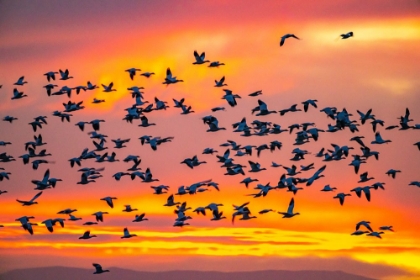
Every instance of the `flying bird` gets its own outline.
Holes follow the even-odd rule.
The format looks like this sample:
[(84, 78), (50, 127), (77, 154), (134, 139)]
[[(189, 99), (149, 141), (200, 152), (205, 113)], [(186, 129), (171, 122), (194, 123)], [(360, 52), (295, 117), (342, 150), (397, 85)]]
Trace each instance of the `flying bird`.
[(351, 37), (353, 37), (353, 32), (349, 32), (347, 33), (339, 35), (341, 36), (341, 39), (347, 39)]
[(106, 272), (111, 272), (108, 270), (103, 270), (102, 266), (99, 264), (93, 263), (92, 265), (94, 266), (96, 270), (95, 271), (93, 274), (100, 274)]
[(278, 212), (278, 213), (283, 215), (282, 219), (283, 218), (291, 218), (295, 216), (295, 215), (299, 215), (300, 214), (299, 212), (295, 213), (293, 212), (294, 206), (294, 198), (292, 198), (290, 202), (288, 207), (287, 212)]
[(34, 204), (38, 204), (39, 203), (35, 201), (38, 197), (42, 195), (43, 192), (42, 191), (38, 193), (31, 199), (32, 200), (26, 201), (16, 199), (16, 201), (22, 204), (22, 206), (30, 206)]
[(286, 34), (282, 36), (280, 42), (280, 46), (283, 46), (285, 42), (286, 39), (290, 38), (294, 38), (300, 40), (300, 38), (299, 38), (293, 34)]

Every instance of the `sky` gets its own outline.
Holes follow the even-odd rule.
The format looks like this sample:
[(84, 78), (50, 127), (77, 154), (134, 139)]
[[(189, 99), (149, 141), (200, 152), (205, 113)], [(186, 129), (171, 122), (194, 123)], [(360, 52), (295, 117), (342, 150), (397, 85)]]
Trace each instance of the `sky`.
[[(0, 182), (0, 190), (8, 192), (0, 195), (0, 272), (18, 268), (61, 265), (87, 268), (94, 262), (138, 270), (162, 271), (171, 269), (232, 271), (274, 269), (306, 270), (311, 269), (339, 270), (382, 279), (415, 279), (420, 273), (419, 202), (420, 190), (408, 183), (419, 180), (420, 152), (414, 144), (420, 140), (419, 130), (385, 130), (386, 126), (398, 124), (406, 109), (410, 109), (411, 126), (420, 123), (419, 73), (420, 1), (403, 0), (397, 4), (393, 1), (269, 1), (159, 1), (0, 1), (0, 118), (10, 115), (19, 119), (11, 123), (0, 121), (0, 141), (10, 141), (12, 145), (0, 146), (0, 152), (12, 155), (17, 161), (0, 164), (11, 176)], [(393, 142), (381, 145), (369, 144), (375, 139), (370, 120), (355, 133), (346, 130), (333, 133), (322, 132), (318, 141), (294, 146), (295, 132), (276, 135), (243, 137), (234, 132), (231, 125), (245, 117), (249, 125), (255, 119), (281, 124), (284, 129), (294, 123), (314, 122), (317, 128), (326, 130), (333, 121), (319, 110), (329, 106), (346, 109), (360, 125), (360, 117), (357, 111), (366, 112), (371, 109), (376, 118), (385, 121), (385, 127), (377, 127), (383, 138)], [(364, 184), (384, 182), (385, 190), (372, 191), (371, 202), (349, 191), (361, 184), (350, 163), (353, 157), (326, 163), (314, 155), (322, 148), (331, 149), (331, 143), (351, 146), (350, 155), (361, 154), (360, 146), (349, 138), (357, 135), (365, 137), (364, 142), (374, 150), (380, 152), (379, 160), (369, 158), (358, 173), (367, 172), (375, 179)], [(74, 123), (103, 118), (99, 132), (108, 135), (107, 152), (115, 151), (120, 162), (96, 163), (92, 160), (82, 161), (82, 167), (104, 167), (103, 177), (88, 185), (78, 185), (80, 174), (77, 167), (71, 168), (68, 159), (79, 156), (84, 148), (95, 149), (87, 133), (93, 129), (88, 124), (82, 133)], [(272, 161), (285, 166), (314, 164), (316, 168), (298, 175), (307, 178), (325, 164), (324, 176), (294, 195), (284, 190), (273, 190), (265, 197), (253, 198), (255, 182), (248, 189), (239, 181), (249, 176), (274, 187), (285, 170), (271, 167)], [(217, 202), (227, 219), (213, 222), (209, 211), (205, 217), (187, 210), (189, 225), (182, 228), (174, 227), (175, 209), (163, 206), (169, 194), (174, 194), (181, 185), (190, 185), (208, 178), (220, 184), (220, 192), (214, 189), (194, 195), (176, 196), (176, 201), (185, 202), (193, 209)], [(226, 176), (215, 155), (202, 155), (203, 148), (212, 147), (221, 155), (227, 148), (220, 145), (231, 139), (242, 145), (262, 145), (278, 139), (284, 146), (279, 150), (241, 157), (232, 156), (236, 162), (245, 165), (245, 175)], [(134, 104), (127, 87), (143, 86), (145, 99), (152, 103), (155, 97), (168, 102), (170, 108), (146, 114), (150, 121), (157, 125), (145, 128), (124, 121), (125, 109)], [(59, 86), (76, 87), (91, 82), (101, 88), (76, 94), (48, 97), (43, 87), (48, 83), (43, 73), (68, 68), (73, 79), (53, 82)], [(36, 150), (47, 149), (50, 163), (33, 170), (30, 164), (24, 166), (19, 156), (26, 153), (24, 145), (40, 133), (47, 144)], [(112, 175), (131, 166), (121, 160), (130, 154), (140, 156), (142, 171), (149, 167), (158, 182), (146, 183), (126, 177), (117, 182)], [(281, 110), (310, 99), (317, 99), (318, 109), (257, 117), (250, 113), (259, 99), (267, 103), (269, 110)], [(36, 194), (31, 180), (40, 180), (48, 168), (52, 177), (63, 179), (55, 188), (45, 190), (36, 205), (22, 207), (15, 199), (28, 200)], [(381, 239), (368, 236), (351, 236), (356, 224), (361, 220), (370, 221), (375, 231), (381, 226), (392, 225), (395, 232), (386, 231)], [(41, 222), (50, 218), (68, 218), (55, 213), (66, 208), (78, 209), (74, 214), (82, 221), (65, 221), (64, 228), (57, 226), (51, 234)], [(72, 113), (71, 122), (63, 122), (51, 113), (56, 110), (62, 111), (69, 100), (83, 103), (84, 109)], [(246, 202), (256, 219), (231, 223), (232, 207)], [(144, 135), (174, 137), (173, 142), (161, 144), (155, 152), (137, 139)], [(224, 75), (226, 88), (241, 96), (234, 108), (222, 99), (224, 92), (213, 83)], [(194, 64), (193, 50), (206, 53), (206, 59), (226, 64), (216, 68)], [(35, 217), (34, 236), (25, 231), (15, 219), (25, 215)], [(226, 130), (211, 133), (201, 119), (212, 114)], [(295, 201), (295, 210), (301, 214), (287, 220), (275, 212), (286, 210), (292, 196)], [(156, 73), (148, 79), (137, 74), (132, 81), (124, 70), (132, 67)], [(174, 107), (173, 99), (184, 100), (196, 112), (181, 116), (181, 110)], [(38, 115), (47, 116), (48, 123), (34, 133), (29, 123)], [(107, 210), (103, 223), (84, 227), (83, 222), (95, 220), (91, 213)], [(195, 155), (207, 163), (191, 169), (180, 162)], [(304, 160), (292, 163), (292, 150), (297, 147), (309, 151)], [(182, 83), (163, 85), (168, 66)], [(256, 161), (268, 170), (253, 174), (249, 172), (248, 160)], [(155, 195), (149, 186), (170, 185), (168, 194)], [(130, 138), (126, 148), (114, 149), (111, 139)], [(339, 192), (351, 193), (342, 207), (333, 196)], [(29, 96), (11, 101), (14, 87)], [(78, 240), (86, 229), (99, 237), (88, 240)], [(99, 198), (115, 195), (113, 210)], [(134, 214), (146, 213), (148, 221), (133, 223)], [(103, 92), (100, 85), (113, 82), (116, 92)], [(124, 226), (138, 237), (121, 240)], [(280, 36), (294, 33), (300, 40), (290, 38), (280, 47)], [(385, 174), (390, 168), (402, 170), (394, 180)], [(338, 189), (334, 194), (320, 191), (327, 184)], [(121, 212), (127, 203), (139, 211), (129, 213)], [(340, 39), (340, 34), (354, 31), (354, 36), (345, 40)], [(13, 85), (22, 75), (28, 83), (22, 86)], [(264, 93), (256, 98), (247, 95), (260, 89)], [(210, 109), (222, 105), (226, 110), (212, 113)], [(261, 215), (257, 212), (266, 208), (276, 211)], [(93, 98), (104, 99), (105, 103), (91, 104)]]

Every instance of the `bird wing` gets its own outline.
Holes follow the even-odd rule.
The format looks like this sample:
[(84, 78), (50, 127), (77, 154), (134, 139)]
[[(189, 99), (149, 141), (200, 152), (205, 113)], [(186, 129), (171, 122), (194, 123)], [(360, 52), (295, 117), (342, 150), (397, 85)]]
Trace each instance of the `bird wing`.
[(170, 68), (167, 68), (166, 74), (166, 78), (169, 79), (173, 78), (172, 77), (172, 74)]
[(340, 205), (343, 205), (344, 201), (345, 196), (344, 198), (344, 196), (341, 196), (339, 197)]
[(314, 175), (314, 177), (317, 177), (325, 170), (326, 166), (327, 165), (322, 166)]
[(30, 202), (34, 202), (42, 193), (42, 191), (38, 193), (30, 200)]
[(102, 270), (102, 266), (99, 264), (94, 263), (92, 264), (96, 269), (96, 271), (101, 271)]
[(293, 214), (294, 202), (294, 198), (292, 198), (289, 204), (288, 208), (287, 213), (292, 214)]
[(285, 41), (285, 37), (283, 37), (285, 36), (281, 37), (280, 46), (283, 46)]
[(367, 200), (370, 201), (371, 195), (370, 191), (370, 187), (366, 187), (368, 188), (363, 188), (363, 193), (364, 191)]
[(45, 183), (48, 181), (50, 174), (50, 172), (48, 168), (44, 174), (44, 176), (42, 182)]

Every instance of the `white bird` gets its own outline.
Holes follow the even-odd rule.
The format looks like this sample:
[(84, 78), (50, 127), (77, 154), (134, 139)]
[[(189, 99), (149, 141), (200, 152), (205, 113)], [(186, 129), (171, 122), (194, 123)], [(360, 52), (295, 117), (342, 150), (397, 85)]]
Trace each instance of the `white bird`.
[(351, 37), (353, 37), (353, 32), (347, 32), (349, 33), (342, 34), (340, 35), (342, 39), (347, 39)]
[(77, 209), (74, 209), (69, 208), (62, 210), (56, 213), (59, 214), (70, 214), (77, 211)]
[(372, 232), (366, 235), (371, 236), (379, 238), (383, 238), (381, 236), (381, 234), (384, 234), (384, 232), (380, 231), (382, 232)]
[(222, 65), (226, 65), (223, 63), (218, 62), (220, 61), (214, 61), (210, 63), (208, 67), (218, 67)]
[(106, 272), (111, 272), (108, 270), (103, 270), (101, 265), (99, 264), (93, 263), (92, 265), (94, 266), (96, 270), (93, 274), (100, 274)]
[(90, 235), (90, 231), (86, 231), (81, 237), (78, 238), (81, 239), (89, 239), (94, 237), (98, 237), (95, 235)]
[(198, 215), (201, 214), (205, 216), (206, 216), (206, 207), (198, 207), (192, 211), (198, 214)]
[(4, 178), (8, 180), (9, 180), (9, 176), (7, 176), (12, 174), (9, 172), (0, 172), (0, 181), (3, 181)]
[(67, 80), (73, 78), (72, 76), (69, 76), (69, 70), (67, 69), (64, 71), (63, 72), (60, 68), (59, 71), (61, 77), (60, 80)]
[(105, 202), (112, 208), (114, 207), (113, 202), (114, 199), (118, 199), (116, 197), (112, 197), (108, 196), (100, 199), (101, 200), (107, 201)]
[(179, 101), (173, 98), (173, 102), (174, 100), (175, 106), (173, 107), (178, 108), (182, 108), (184, 105), (185, 98), (180, 99)]
[(391, 140), (383, 140), (383, 139), (380, 134), (379, 132), (376, 132), (375, 136), (375, 140), (370, 143), (373, 144), (382, 144), (391, 142)]
[(52, 92), (51, 93), (52, 89), (53, 89), (59, 85), (51, 84), (47, 84), (49, 85), (45, 85), (44, 87), (47, 91), (47, 95), (50, 96), (51, 96)]
[(194, 157), (185, 159), (181, 162), (181, 164), (183, 163), (185, 164), (192, 169), (195, 167), (200, 165), (201, 164), (208, 163), (205, 161), (199, 161), (197, 156), (195, 155)]
[(169, 206), (167, 207), (178, 205), (181, 203), (179, 202), (175, 202), (174, 200), (174, 196), (173, 194), (171, 195), (167, 198), (167, 203), (162, 206)]
[(364, 231), (358, 230), (354, 232), (350, 235), (358, 235), (356, 236), (366, 234), (370, 233), (370, 231)]
[(218, 121), (215, 117), (211, 122), (207, 123), (209, 127), (210, 128), (206, 131), (209, 132), (215, 132), (221, 130), (225, 130), (227, 129), (223, 127), (219, 127), (218, 125)]
[(314, 181), (322, 177), (324, 177), (324, 175), (319, 175), (325, 170), (326, 166), (325, 164), (324, 166), (323, 166), (318, 170), (314, 173), (314, 175), (310, 177), (307, 181), (306, 186), (310, 186)]
[(233, 107), (237, 105), (236, 98), (241, 98), (240, 96), (236, 94), (232, 94), (232, 91), (227, 89), (223, 89), (223, 90), (225, 93), (225, 95), (221, 98), (224, 99), (225, 99), (231, 107)]
[(105, 102), (105, 100), (104, 99), (100, 99), (94, 98), (92, 102), (94, 104), (99, 104)]
[(412, 183), (411, 181), (409, 185), (416, 186), (420, 188), (420, 181), (412, 181)]
[(217, 203), (211, 203), (209, 204), (205, 207), (203, 208), (213, 211), (217, 210), (218, 212), (218, 207), (220, 206), (224, 206), (223, 204)]
[(132, 80), (133, 80), (134, 77), (136, 73), (136, 71), (141, 71), (141, 69), (135, 68), (130, 68), (126, 70), (125, 71), (129, 73), (131, 81)]
[(38, 193), (32, 198), (32, 199), (28, 201), (24, 201), (16, 199), (16, 201), (22, 204), (22, 206), (29, 206), (34, 204), (38, 204), (38, 202), (34, 201), (41, 195), (42, 195), (43, 192), (42, 191)]
[(47, 169), (42, 180), (41, 181), (37, 180), (32, 180), (31, 182), (37, 186), (36, 189), (40, 189), (40, 190), (44, 189), (49, 188), (50, 182), (49, 184), (49, 179), (50, 173), (49, 169)]
[(370, 226), (370, 222), (368, 221), (361, 221), (357, 223), (356, 226), (356, 231), (359, 230), (361, 226), (363, 226), (367, 228), (370, 232), (373, 232), (372, 228)]
[(258, 90), (254, 92), (253, 92), (247, 95), (250, 96), (254, 97), (257, 96), (262, 95), (262, 90)]
[(372, 179), (374, 179), (374, 177), (368, 177), (368, 172), (363, 172), (365, 173), (360, 174), (360, 180), (357, 182), (360, 183), (366, 182)]
[(131, 212), (139, 210), (136, 208), (132, 208), (131, 205), (124, 205), (125, 209), (121, 211), (126, 212)]
[(16, 85), (22, 86), (26, 83), (29, 83), (26, 81), (24, 81), (24, 76), (20, 77), (16, 83), (13, 84)]
[(72, 221), (82, 220), (82, 218), (79, 218), (74, 216), (70, 214), (69, 217), (70, 218), (67, 220)]
[(157, 186), (151, 186), (152, 190), (153, 188), (155, 192), (153, 193), (155, 194), (159, 194), (157, 195), (162, 194), (167, 193), (167, 192), (169, 188), (169, 186), (161, 185)]
[(378, 228), (381, 230), (386, 230), (394, 232), (393, 227), (394, 226), (382, 226)]
[(58, 72), (50, 71), (44, 74), (47, 78), (48, 82), (52, 79), (53, 80), (55, 80), (55, 74), (58, 74)]
[(86, 90), (93, 90), (99, 87), (96, 86), (98, 85), (94, 85), (89, 81), (88, 80)]
[(126, 139), (122, 139), (118, 138), (119, 139), (111, 139), (111, 141), (115, 143), (115, 147), (113, 147), (118, 149), (123, 148), (128, 146), (124, 146), (124, 144), (129, 142), (130, 140), (130, 138)]
[(19, 119), (11, 116), (7, 116), (3, 118), (3, 121), (7, 121), (11, 123), (15, 120), (17, 120)]
[[(258, 217), (255, 216), (250, 216), (250, 214), (251, 214), (249, 210), (243, 213), (241, 218), (238, 220), (248, 220), (253, 219)], [(247, 210), (247, 207), (246, 208)]]
[(135, 219), (131, 222), (140, 222), (148, 220), (149, 219), (145, 218), (144, 219), (145, 213), (143, 213), (139, 215), (135, 215)]
[(183, 80), (180, 80), (173, 76), (172, 77), (172, 73), (170, 69), (171, 68), (167, 68), (165, 82), (164, 80), (163, 84), (168, 84), (166, 85), (178, 83), (179, 82), (183, 82)]
[(267, 169), (265, 168), (261, 168), (260, 164), (255, 162), (249, 161), (248, 162), (251, 168), (252, 169), (248, 171), (251, 172), (257, 172), (262, 171)]
[(220, 111), (224, 111), (225, 109), (225, 107), (215, 107), (210, 110), (213, 112)]
[(124, 231), (124, 235), (120, 238), (122, 239), (125, 238), (129, 238), (137, 236), (136, 234), (130, 234), (127, 228), (124, 228), (123, 233)]
[(335, 197), (332, 198), (338, 198), (340, 202), (340, 205), (343, 205), (345, 197), (347, 196), (351, 196), (351, 194), (342, 193), (338, 193)]
[(147, 117), (143, 115), (143, 116), (140, 117), (141, 122), (142, 123), (137, 126), (146, 127), (154, 125), (157, 125), (154, 123), (149, 123), (148, 119)]
[[(248, 219), (250, 219), (250, 213), (251, 213), (248, 207), (245, 206), (249, 204), (249, 202), (243, 204), (239, 206), (237, 206), (233, 205), (234, 209), (235, 212), (232, 215), (232, 224), (234, 223), (236, 216), (238, 216), (243, 215), (241, 216), (247, 215)], [(254, 218), (256, 218), (255, 216)]]
[(194, 51), (194, 56), (196, 61), (191, 64), (203, 64), (207, 62), (211, 62), (208, 60), (204, 60), (205, 58), (205, 52), (203, 52), (199, 55), (197, 51)]
[(387, 175), (392, 177), (394, 180), (396, 176), (396, 172), (397, 173), (402, 171), (398, 170), (391, 169), (389, 170), (384, 174), (388, 174)]
[(253, 182), (257, 182), (259, 180), (257, 179), (253, 179), (249, 177), (248, 177), (244, 179), (239, 183), (244, 183), (247, 188), (248, 188), (249, 184)]
[(212, 217), (211, 221), (217, 221), (222, 219), (226, 219), (225, 215), (224, 217), (223, 215), (223, 211), (220, 212), (216, 210), (215, 209), (212, 213), (213, 215), (213, 219)]
[(101, 211), (97, 212), (96, 212), (91, 215), (94, 215), (95, 217), (97, 222), (103, 222), (103, 216), (104, 214), (108, 214), (108, 212), (104, 212)]
[(34, 232), (33, 233), (33, 229), (32, 226), (35, 225), (39, 225), (35, 223), (26, 222), (28, 223), (22, 224), (22, 228), (24, 228), (24, 230), (28, 231), (32, 236)]
[(151, 77), (149, 76), (156, 74), (153, 72), (144, 72), (139, 75), (141, 75), (147, 78)]
[(326, 192), (333, 191), (337, 189), (336, 187), (330, 187), (330, 185), (325, 185), (323, 189), (320, 191)]
[(297, 215), (301, 214), (299, 212), (295, 213), (293, 213), (294, 205), (294, 198), (292, 198), (289, 204), (287, 212), (278, 212), (278, 213), (283, 215), (283, 218), (291, 218), (296, 215)]
[(272, 209), (264, 209), (258, 212), (260, 214), (265, 214), (271, 212), (276, 212)]
[(124, 176), (132, 175), (130, 174), (132, 173), (122, 172), (118, 172), (116, 173), (111, 177), (114, 177), (116, 181), (118, 181)]
[(64, 221), (65, 219), (58, 218), (56, 219), (48, 219), (43, 221), (42, 224), (45, 224), (46, 228), (47, 226), (48, 231), (52, 233), (53, 231), (53, 226), (58, 222), (60, 223), (61, 227), (64, 227)]
[(224, 76), (219, 80), (215, 80), (215, 87), (221, 87), (226, 86), (228, 85), (224, 83), (225, 79), (225, 76)]
[(289, 38), (294, 38), (300, 40), (298, 37), (293, 34), (286, 34), (282, 36), (280, 42), (280, 46), (283, 46), (285, 42), (286, 39)]
[[(13, 97), (11, 99), (13, 100), (20, 99), (24, 97), (27, 97), (26, 93), (25, 95), (24, 92), (20, 92), (15, 88), (13, 91)], [(8, 119), (7, 121), (9, 121)]]
[(187, 225), (191, 225), (189, 223), (185, 223), (185, 221), (175, 221), (174, 225), (172, 226), (177, 227), (182, 227)]
[(309, 107), (309, 105), (311, 105), (315, 108), (317, 108), (317, 106), (316, 102), (318, 102), (318, 100), (314, 99), (309, 99), (307, 100), (302, 102), (302, 103), (304, 106), (304, 112), (307, 112)]
[(113, 89), (113, 85), (114, 85), (112, 81), (108, 86), (107, 86), (103, 84), (101, 84), (103, 88), (103, 92), (109, 92), (116, 91), (116, 89)]
[(259, 106), (253, 109), (252, 112), (253, 114), (255, 111), (259, 111), (260, 112), (255, 115), (257, 116), (262, 116), (267, 115), (272, 113), (276, 113), (278, 111), (269, 111), (266, 103), (260, 100), (258, 100), (258, 102)]

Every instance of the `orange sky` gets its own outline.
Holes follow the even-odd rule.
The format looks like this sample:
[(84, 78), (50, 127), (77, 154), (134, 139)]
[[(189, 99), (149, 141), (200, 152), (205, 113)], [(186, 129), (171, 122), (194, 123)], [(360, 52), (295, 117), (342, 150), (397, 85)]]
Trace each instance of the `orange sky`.
[[(256, 214), (265, 207), (285, 212), (292, 195), (284, 190), (273, 190), (264, 198), (252, 198), (254, 182), (248, 190), (240, 182), (245, 176), (225, 176), (215, 156), (201, 154), (204, 148), (212, 147), (222, 154), (227, 148), (218, 146), (230, 139), (244, 145), (261, 145), (277, 140), (284, 144), (280, 151), (263, 151), (260, 157), (234, 157), (236, 162), (246, 165), (247, 176), (260, 179), (258, 183), (276, 185), (284, 169), (270, 167), (272, 161), (290, 167), (295, 134), (285, 133), (278, 135), (242, 137), (232, 131), (231, 124), (246, 117), (249, 125), (255, 119), (281, 124), (285, 128), (293, 123), (315, 122), (317, 128), (326, 129), (330, 121), (320, 109), (330, 106), (348, 110), (354, 120), (360, 121), (356, 109), (365, 112), (371, 108), (376, 117), (385, 121), (385, 126), (397, 124), (406, 107), (410, 108), (412, 124), (420, 122), (418, 86), (420, 29), (419, 2), (370, 1), (362, 5), (351, 0), (304, 2), (267, 1), (258, 5), (251, 1), (183, 1), (175, 3), (161, 0), (148, 3), (103, 1), (101, 5), (79, 1), (64, 4), (53, 1), (15, 1), (0, 3), (0, 85), (0, 117), (11, 115), (19, 118), (14, 123), (0, 122), (0, 141), (11, 141), (12, 145), (0, 147), (0, 153), (6, 152), (17, 158), (16, 162), (0, 163), (0, 167), (11, 173), (10, 180), (0, 181), (0, 189), (9, 191), (1, 196), (0, 227), (0, 271), (24, 267), (62, 265), (89, 267), (91, 262), (142, 270), (195, 269), (211, 270), (304, 269), (339, 270), (384, 279), (400, 278), (413, 279), (420, 274), (419, 243), (420, 218), (416, 213), (419, 209), (420, 190), (408, 183), (418, 180), (419, 151), (413, 144), (419, 141), (419, 130), (404, 131), (379, 129), (384, 139), (392, 139), (391, 144), (369, 145), (375, 136), (369, 123), (359, 127), (360, 132), (322, 133), (319, 140), (298, 147), (311, 153), (295, 165), (315, 163), (315, 170), (326, 164), (325, 177), (295, 194), (295, 210), (301, 214), (291, 219), (283, 219), (276, 213)], [(98, 164), (91, 160), (82, 162), (83, 167), (106, 167), (95, 184), (77, 185), (81, 174), (69, 166), (68, 159), (78, 156), (84, 148), (95, 148), (86, 133), (92, 129), (89, 125), (82, 133), (74, 124), (79, 121), (89, 121), (97, 118), (106, 120), (99, 131), (109, 136), (106, 145), (121, 160), (130, 154), (140, 155), (142, 171), (149, 167), (159, 183), (144, 183), (124, 177), (117, 183), (111, 176), (130, 167), (123, 162)], [(319, 192), (328, 183), (344, 193), (359, 185), (359, 177), (349, 165), (351, 157), (341, 161), (324, 163), (313, 155), (323, 147), (330, 149), (330, 143), (353, 146), (352, 155), (361, 153), (358, 144), (348, 139), (357, 135), (365, 136), (364, 142), (380, 154), (379, 161), (372, 158), (360, 168), (376, 178), (368, 183), (385, 182), (385, 190), (373, 191), (371, 203), (353, 194), (341, 207), (332, 193)], [(173, 228), (173, 208), (163, 207), (168, 195), (153, 195), (150, 186), (166, 184), (174, 194), (178, 187), (211, 178), (220, 184), (220, 192), (213, 190), (192, 196), (175, 197), (177, 201), (185, 201), (193, 208), (219, 202), (227, 220), (210, 222), (211, 213), (204, 217), (188, 211), (190, 227)], [(97, 85), (114, 82), (116, 92), (104, 93), (101, 89), (72, 96), (71, 101), (84, 101), (85, 109), (73, 113), (70, 124), (50, 115), (70, 99), (65, 96), (48, 97), (43, 87), (46, 83), (44, 72), (66, 68), (75, 79), (55, 82), (59, 87), (85, 85), (88, 80)], [(152, 103), (155, 96), (168, 102), (170, 109), (147, 114), (148, 120), (158, 125), (145, 128), (121, 120), (133, 102), (127, 88), (135, 85), (145, 87), (144, 98)], [(47, 144), (38, 150), (46, 148), (55, 163), (42, 165), (35, 171), (18, 158), (25, 153), (24, 144), (35, 135), (28, 124), (37, 115), (48, 115), (48, 123), (39, 132)], [(250, 112), (261, 98), (271, 110), (281, 110), (310, 98), (318, 100), (318, 109), (310, 107), (307, 113), (300, 112), (257, 117)], [(36, 194), (30, 181), (41, 178), (48, 167), (52, 177), (63, 179), (55, 189), (45, 190), (37, 205), (22, 207), (15, 199), (29, 199)], [(41, 223), (44, 219), (61, 217), (55, 213), (66, 208), (75, 208), (82, 221), (66, 221), (64, 228), (56, 227), (51, 235)], [(351, 236), (356, 223), (367, 219), (375, 229), (392, 224), (396, 232), (386, 232), (381, 239), (365, 236)], [(222, 98), (223, 90), (214, 87), (214, 80), (226, 76), (227, 87), (243, 97), (233, 109)], [(232, 206), (247, 202), (256, 219), (231, 223)], [(175, 137), (171, 143), (163, 143), (155, 152), (137, 139), (144, 135)], [(223, 62), (225, 66), (210, 69), (204, 65), (192, 65), (194, 50), (206, 53), (206, 59)], [(34, 236), (30, 236), (13, 220), (24, 215), (35, 216)], [(226, 130), (208, 134), (201, 118), (211, 113)], [(22, 74), (29, 83), (19, 88), (29, 97), (19, 100), (11, 100), (14, 84)], [(195, 113), (184, 116), (179, 108), (173, 108), (172, 97), (178, 100), (184, 97)], [(124, 70), (131, 67), (157, 73), (148, 79), (136, 75), (132, 82)], [(109, 211), (100, 225), (83, 227), (82, 223), (93, 219), (92, 212)], [(192, 170), (179, 162), (195, 155), (208, 162)], [(168, 66), (183, 83), (162, 86)], [(249, 173), (248, 160), (257, 161), (268, 170), (255, 174)], [(130, 138), (127, 148), (113, 149), (111, 139)], [(283, 47), (279, 46), (280, 37), (287, 33), (295, 33), (301, 40), (288, 39)], [(120, 239), (124, 226), (139, 236), (124, 241)], [(99, 198), (116, 195), (115, 208), (111, 209)], [(136, 213), (145, 213), (149, 221), (138, 223), (131, 222)], [(391, 168), (403, 170), (394, 180), (386, 176), (385, 172)], [(86, 229), (97, 235), (96, 239), (78, 240)], [(122, 213), (125, 203), (137, 208), (140, 212)], [(354, 38), (340, 40), (339, 34), (354, 31)], [(227, 111), (212, 113), (210, 108), (223, 105)], [(90, 104), (94, 97), (107, 100), (101, 104)], [(255, 90), (263, 90), (263, 96), (248, 97)], [(312, 170), (299, 175), (310, 177)]]

